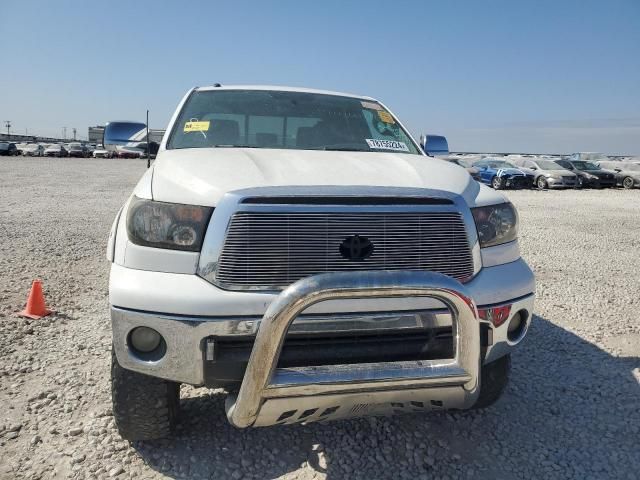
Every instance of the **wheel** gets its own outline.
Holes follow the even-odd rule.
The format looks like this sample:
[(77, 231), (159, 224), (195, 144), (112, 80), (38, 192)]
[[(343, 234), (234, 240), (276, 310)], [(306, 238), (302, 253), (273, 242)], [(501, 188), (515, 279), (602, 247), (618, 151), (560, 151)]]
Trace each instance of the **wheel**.
[(623, 180), (622, 185), (625, 189), (629, 189), (633, 188), (634, 184), (634, 179), (631, 177), (625, 177)]
[(541, 189), (546, 189), (548, 188), (548, 184), (546, 180), (543, 176), (539, 176), (536, 182), (538, 188)]
[(500, 177), (494, 176), (491, 181), (491, 186), (496, 190), (498, 190), (502, 188), (502, 182)]
[(480, 409), (488, 407), (495, 403), (502, 395), (508, 382), (511, 365), (510, 353), (494, 361), (481, 367), (480, 394), (476, 403), (473, 407), (475, 409)]
[(149, 440), (167, 437), (172, 433), (175, 427), (179, 406), (179, 390), (180, 384), (145, 375), (125, 369), (119, 365), (114, 351), (112, 349), (111, 382), (113, 413), (116, 425), (122, 437), (127, 440)]

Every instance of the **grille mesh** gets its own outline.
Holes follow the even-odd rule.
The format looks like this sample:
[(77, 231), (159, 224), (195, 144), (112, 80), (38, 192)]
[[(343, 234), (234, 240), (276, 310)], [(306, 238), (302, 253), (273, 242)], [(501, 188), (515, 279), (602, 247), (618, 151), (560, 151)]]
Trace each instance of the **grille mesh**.
[[(315, 274), (329, 272), (368, 270), (425, 270), (437, 272), (462, 280), (473, 275), (473, 259), (461, 214), (454, 212), (399, 213), (316, 213), (298, 212), (284, 213), (238, 212), (231, 219), (216, 271), (216, 283), (228, 289), (265, 289), (282, 288), (302, 278)], [(353, 234), (368, 238), (374, 245), (373, 253), (366, 259), (358, 261), (346, 259), (340, 254), (340, 244)]]

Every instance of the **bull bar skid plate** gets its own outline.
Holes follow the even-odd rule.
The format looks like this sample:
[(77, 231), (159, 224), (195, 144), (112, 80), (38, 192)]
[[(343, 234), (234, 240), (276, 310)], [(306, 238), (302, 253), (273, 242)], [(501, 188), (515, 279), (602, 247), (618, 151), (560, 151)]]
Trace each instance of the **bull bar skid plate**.
[[(291, 285), (272, 302), (262, 319), (239, 392), (227, 398), (226, 407), (228, 420), (238, 428), (341, 419), (369, 415), (388, 415), (402, 412), (438, 408), (469, 408), (475, 403), (480, 390), (480, 322), (475, 304), (463, 285), (455, 279), (436, 273), (416, 271), (368, 271), (321, 274), (305, 278)], [(288, 368), (276, 368), (287, 331), (296, 317), (311, 305), (328, 300), (363, 298), (389, 298), (394, 297), (431, 297), (444, 303), (451, 312), (455, 358), (447, 359)]]

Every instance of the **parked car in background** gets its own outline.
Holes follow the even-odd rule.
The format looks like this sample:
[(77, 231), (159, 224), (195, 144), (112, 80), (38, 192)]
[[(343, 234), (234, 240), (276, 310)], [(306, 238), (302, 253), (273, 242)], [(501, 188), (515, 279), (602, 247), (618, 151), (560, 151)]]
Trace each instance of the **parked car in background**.
[(595, 163), (601, 161), (608, 161), (612, 159), (601, 153), (595, 152), (577, 152), (570, 155), (567, 159), (570, 161), (577, 161), (590, 162)]
[(92, 154), (93, 158), (110, 158), (112, 157), (112, 153), (110, 150), (106, 150), (103, 146), (104, 145), (97, 145), (97, 147), (93, 150)]
[(85, 146), (80, 143), (70, 143), (68, 149), (68, 155), (71, 157), (81, 157), (83, 158), (87, 156), (87, 150)]
[(436, 157), (441, 159), (457, 165), (463, 168), (465, 168), (474, 180), (480, 181), (479, 170), (473, 165), (471, 161), (465, 159), (459, 156), (453, 155), (446, 155), (448, 156)]
[(601, 169), (598, 165), (589, 161), (581, 161), (565, 159), (555, 161), (561, 166), (575, 173), (578, 177), (579, 185), (586, 188), (610, 188), (616, 186), (615, 172)]
[(495, 158), (487, 157), (473, 164), (479, 171), (480, 182), (490, 185), (496, 190), (506, 188), (531, 188), (534, 180), (534, 176), (519, 169), (509, 162)]
[(18, 149), (18, 154), (22, 155), (25, 147), (29, 144), (26, 143), (17, 143), (16, 146), (17, 151)]
[(134, 147), (119, 146), (116, 151), (114, 155), (118, 158), (140, 158), (144, 156), (144, 151)]
[(52, 144), (47, 147), (44, 151), (44, 155), (46, 156), (53, 157), (66, 157), (68, 156), (68, 152), (64, 146), (59, 144)]
[(524, 158), (524, 157), (514, 161), (515, 165), (519, 167), (524, 171), (534, 176), (534, 185), (540, 189), (555, 188), (574, 188), (578, 186), (578, 178), (576, 174), (559, 165), (555, 162), (546, 158)]
[(0, 155), (5, 156), (12, 156), (19, 155), (19, 152), (17, 148), (15, 143), (7, 142), (0, 142)]
[(640, 165), (632, 162), (612, 161), (602, 161), (597, 163), (598, 166), (604, 169), (610, 170), (615, 172), (616, 184), (625, 188), (626, 189), (630, 189), (636, 187), (640, 187)]
[(34, 143), (30, 143), (25, 146), (22, 151), (22, 154), (26, 156), (35, 156), (39, 157), (44, 156), (44, 152), (45, 148), (40, 144)]

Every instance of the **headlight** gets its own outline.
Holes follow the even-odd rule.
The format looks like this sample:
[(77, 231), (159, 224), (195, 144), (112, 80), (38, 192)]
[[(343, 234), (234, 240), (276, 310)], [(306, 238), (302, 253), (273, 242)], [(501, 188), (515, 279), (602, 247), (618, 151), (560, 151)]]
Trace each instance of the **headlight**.
[(214, 208), (151, 201), (134, 197), (129, 207), (127, 217), (127, 229), (130, 240), (135, 244), (158, 248), (191, 251), (200, 251), (206, 227)]
[(472, 212), (475, 222), (481, 247), (486, 247), (493, 246), (513, 241), (517, 238), (517, 227), (518, 219), (516, 210), (511, 203), (504, 203), (485, 207), (472, 208)]

